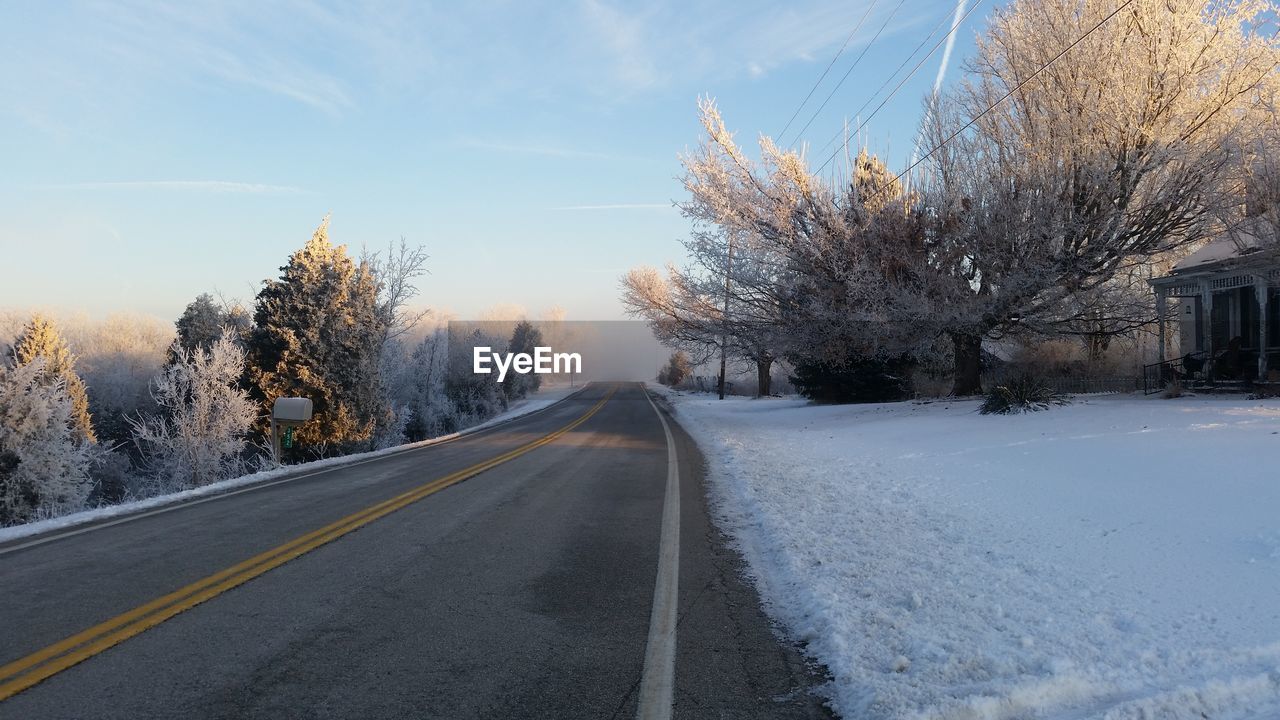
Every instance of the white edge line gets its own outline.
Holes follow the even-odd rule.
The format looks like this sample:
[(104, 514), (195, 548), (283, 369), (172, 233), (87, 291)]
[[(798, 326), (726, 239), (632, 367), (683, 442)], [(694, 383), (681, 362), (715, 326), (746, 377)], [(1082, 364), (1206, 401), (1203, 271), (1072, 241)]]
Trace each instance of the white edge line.
[(466, 429), (445, 437), (428, 440), (370, 458), (354, 459), (350, 462), (335, 464), (325, 468), (293, 475), (280, 479), (251, 484), (238, 488), (193, 499), (178, 498), (172, 502), (149, 510), (127, 514), (115, 519), (96, 523), (91, 519), (85, 520), (85, 526), (63, 531), (51, 530), (46, 534), (36, 534), (32, 540), (5, 547), (0, 547), (0, 556), (59, 540), (153, 516), (287, 483), (390, 458), (409, 452), (431, 448), (495, 429), (515, 421), (526, 419), (550, 409), (582, 392), (588, 385), (583, 386), (554, 402), (530, 412), (480, 427)]
[(662, 518), (658, 569), (645, 656), (637, 705), (637, 720), (670, 720), (673, 707), (677, 612), (678, 608), (680, 489), (676, 446), (669, 424), (657, 407), (647, 390), (642, 388), (646, 398), (661, 422), (666, 438), (668, 453), (668, 469)]

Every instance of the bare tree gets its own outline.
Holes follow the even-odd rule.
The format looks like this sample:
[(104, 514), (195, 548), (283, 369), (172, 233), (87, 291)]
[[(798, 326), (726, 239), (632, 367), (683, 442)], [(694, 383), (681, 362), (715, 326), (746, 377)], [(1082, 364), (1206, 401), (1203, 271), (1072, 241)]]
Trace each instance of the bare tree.
[(367, 264), (380, 284), (379, 297), (379, 310), (386, 326), (386, 339), (399, 338), (412, 330), (430, 313), (429, 309), (411, 310), (408, 303), (420, 293), (415, 281), (427, 273), (426, 264), (429, 256), (423, 246), (411, 246), (402, 237), (398, 244), (392, 242), (384, 252), (370, 252), (367, 248), (362, 254), (361, 262)]

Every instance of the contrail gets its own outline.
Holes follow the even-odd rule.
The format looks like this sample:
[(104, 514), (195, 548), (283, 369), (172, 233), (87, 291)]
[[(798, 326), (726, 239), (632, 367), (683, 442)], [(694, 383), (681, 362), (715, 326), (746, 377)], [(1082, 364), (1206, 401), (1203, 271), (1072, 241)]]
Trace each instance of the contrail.
[[(969, 0), (957, 0), (957, 4), (939, 68), (932, 91), (932, 98), (936, 100), (948, 68), (956, 39), (958, 27), (965, 13)], [(920, 143), (923, 138), (923, 125), (920, 133), (918, 133), (912, 157), (912, 166), (918, 159), (920, 148)], [(926, 113), (925, 122), (929, 120), (927, 109)]]
[(938, 94), (950, 61), (957, 35), (956, 31), (968, 4), (968, 0), (958, 0), (955, 13), (938, 72), (933, 89), (934, 97)]

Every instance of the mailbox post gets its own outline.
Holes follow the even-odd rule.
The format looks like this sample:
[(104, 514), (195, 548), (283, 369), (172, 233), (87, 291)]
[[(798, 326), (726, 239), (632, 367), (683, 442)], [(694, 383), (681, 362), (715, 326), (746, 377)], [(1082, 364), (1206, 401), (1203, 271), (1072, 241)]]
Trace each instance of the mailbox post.
[(282, 397), (276, 399), (273, 405), (271, 420), (271, 428), (273, 459), (278, 466), (281, 462), (281, 442), (282, 430), (288, 429), (290, 441), (292, 437), (292, 428), (299, 426), (312, 418), (313, 410), (313, 403), (309, 398), (289, 397)]

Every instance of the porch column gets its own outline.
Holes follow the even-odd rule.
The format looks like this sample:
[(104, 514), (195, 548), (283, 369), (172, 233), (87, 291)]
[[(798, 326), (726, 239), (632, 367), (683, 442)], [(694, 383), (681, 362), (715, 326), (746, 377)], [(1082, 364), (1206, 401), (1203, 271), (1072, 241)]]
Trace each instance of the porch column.
[(1266, 275), (1253, 275), (1254, 289), (1259, 309), (1258, 315), (1259, 331), (1258, 382), (1267, 382), (1268, 365), (1267, 350), (1268, 345), (1275, 340), (1267, 337), (1269, 303), (1268, 298), (1268, 284)]
[(1212, 323), (1213, 295), (1212, 289), (1208, 280), (1201, 280), (1199, 284), (1201, 296), (1202, 316), (1203, 348), (1207, 355), (1204, 373), (1205, 381), (1213, 382), (1214, 372), (1215, 357), (1213, 343), (1213, 327)]
[(1161, 288), (1157, 287), (1155, 290), (1156, 294), (1156, 305), (1158, 332), (1159, 351), (1158, 352), (1158, 362), (1162, 364), (1166, 362), (1166, 300), (1165, 291)]

